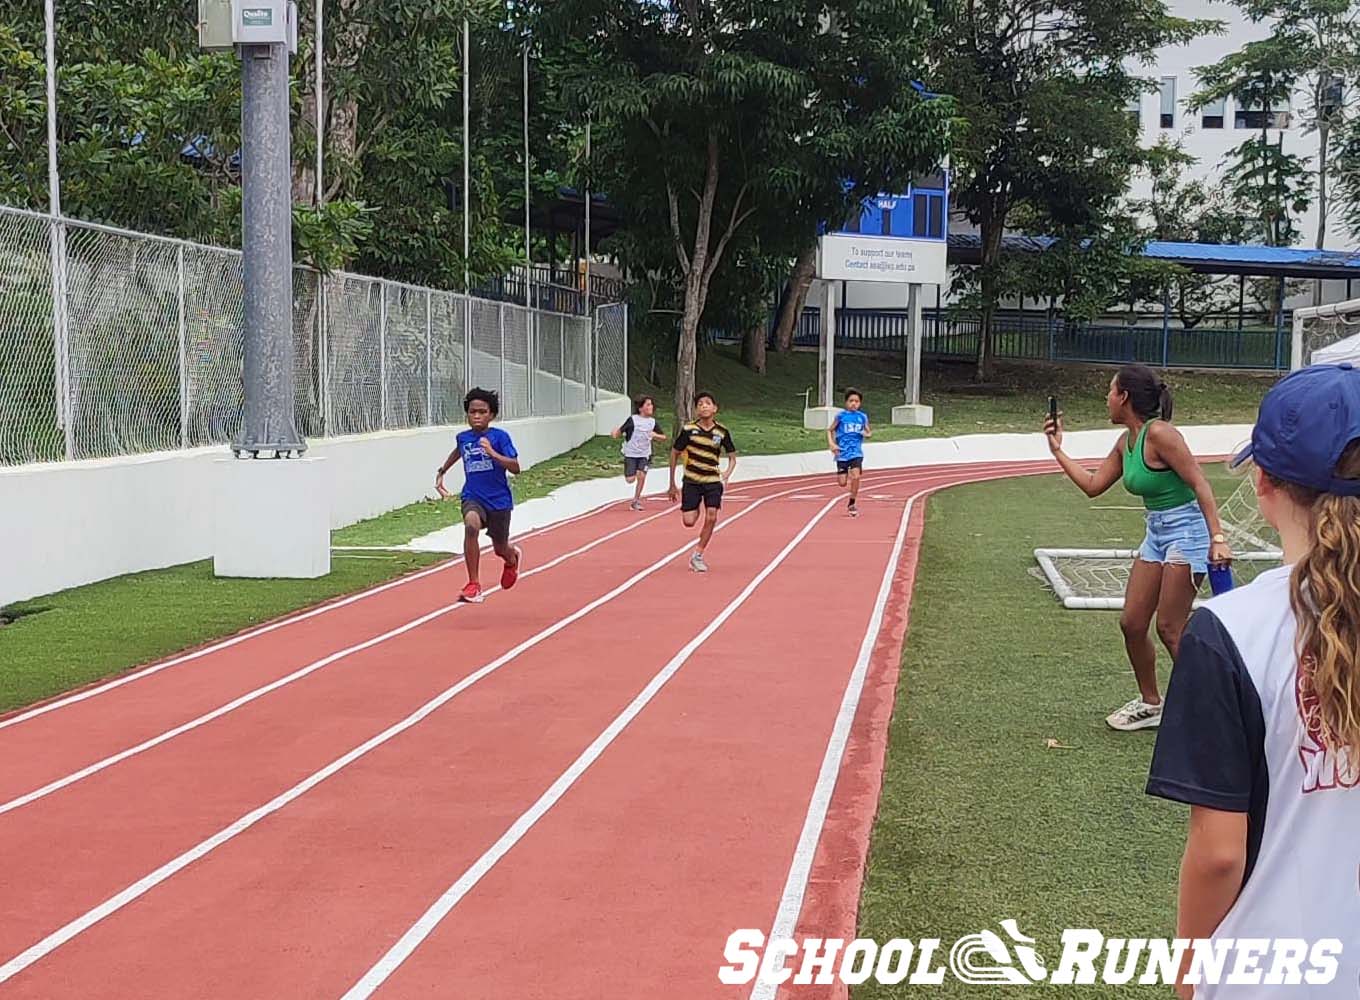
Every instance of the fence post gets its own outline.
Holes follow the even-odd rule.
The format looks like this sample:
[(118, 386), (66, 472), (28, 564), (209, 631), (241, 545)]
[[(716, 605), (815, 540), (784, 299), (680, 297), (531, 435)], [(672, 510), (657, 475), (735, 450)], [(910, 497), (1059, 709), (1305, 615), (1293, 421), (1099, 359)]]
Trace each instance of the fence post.
[(560, 396), (560, 413), (564, 415), (567, 413), (566, 392), (567, 368), (565, 350), (565, 316), (558, 314), (560, 350), (559, 351), (559, 362), (560, 376), (559, 380)]
[(596, 407), (598, 396), (599, 331), (598, 326), (598, 310), (592, 311), (587, 300), (587, 307), (586, 317), (589, 335), (589, 356), (590, 366), (589, 389), (589, 404), (592, 411)]
[(502, 301), (498, 306), (499, 357), (498, 393), (503, 397), (503, 401), (509, 403), (506, 397), (505, 368), (506, 355), (505, 344), (505, 305)]
[(188, 375), (185, 255), (184, 244), (180, 242), (177, 246), (177, 288), (179, 385), (180, 403), (180, 439), (182, 448), (188, 448), (189, 381)]
[(380, 366), (380, 429), (386, 429), (387, 421), (387, 363), (385, 346), (387, 323), (387, 281), (379, 280), (380, 298), (379, 332)]
[(331, 387), (329, 375), (329, 343), (328, 300), (330, 279), (324, 274), (319, 274), (318, 281), (320, 290), (317, 321), (318, 325), (319, 377), (321, 381), (320, 394), (320, 402), (322, 426), (322, 436), (331, 435), (332, 419)]
[(623, 341), (622, 354), (622, 388), (624, 397), (628, 396), (629, 373), (628, 360), (629, 320), (628, 305), (625, 301), (622, 305), (622, 337)]
[[(534, 331), (536, 314), (527, 304), (524, 308), (525, 326), (527, 397), (527, 416), (534, 416), (534, 384), (536, 380), (537, 368), (537, 361)], [(526, 274), (526, 282), (529, 280)]]
[(472, 338), (471, 331), (471, 298), (465, 290), (463, 294), (464, 332), (464, 393), (470, 391), (473, 386)]
[(425, 292), (425, 334), (426, 356), (426, 426), (434, 426), (434, 412), (432, 366), (433, 358), (432, 335), (432, 303), (433, 291), (427, 288)]
[(1168, 367), (1169, 362), (1170, 296), (1169, 285), (1164, 284), (1163, 289), (1162, 343), (1162, 368)]
[(68, 261), (65, 223), (58, 218), (53, 218), (50, 223), (49, 238), (49, 249), (52, 277), (52, 296), (54, 351), (54, 398), (57, 422), (64, 433), (64, 458), (71, 461), (74, 457), (74, 395), (70, 370), (70, 357), (68, 307)]

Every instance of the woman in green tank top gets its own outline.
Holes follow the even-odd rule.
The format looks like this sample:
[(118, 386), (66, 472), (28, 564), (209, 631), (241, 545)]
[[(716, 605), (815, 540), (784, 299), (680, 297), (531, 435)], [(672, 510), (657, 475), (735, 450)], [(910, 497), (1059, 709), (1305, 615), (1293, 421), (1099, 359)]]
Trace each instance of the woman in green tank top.
[(1156, 648), (1148, 632), (1155, 615), (1158, 637), (1174, 659), (1197, 592), (1210, 565), (1225, 565), (1232, 560), (1211, 487), (1180, 432), (1171, 424), (1172, 400), (1168, 386), (1147, 366), (1135, 365), (1122, 368), (1111, 381), (1107, 402), (1111, 422), (1126, 429), (1097, 470), (1088, 470), (1062, 452), (1062, 422), (1045, 421), (1049, 447), (1064, 471), (1089, 498), (1100, 496), (1121, 480), (1126, 490), (1144, 501), (1148, 531), (1129, 575), (1121, 621), (1126, 650), (1139, 688), (1139, 696), (1106, 717), (1111, 728), (1128, 731), (1158, 726), (1163, 706), (1156, 675)]

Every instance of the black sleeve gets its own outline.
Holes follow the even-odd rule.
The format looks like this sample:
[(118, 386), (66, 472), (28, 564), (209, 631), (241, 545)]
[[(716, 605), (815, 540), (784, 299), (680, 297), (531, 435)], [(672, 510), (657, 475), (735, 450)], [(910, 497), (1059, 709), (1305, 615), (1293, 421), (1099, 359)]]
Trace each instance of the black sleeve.
[(1146, 788), (1148, 794), (1187, 804), (1234, 812), (1252, 812), (1268, 782), (1264, 757), (1264, 719), (1257, 691), (1232, 639), (1219, 619), (1211, 611), (1201, 610), (1193, 616), (1181, 639), (1169, 685)]
[(722, 447), (726, 453), (731, 454), (735, 452), (736, 450), (735, 444), (729, 430), (725, 432)]
[(685, 451), (690, 442), (690, 431), (687, 429), (682, 429), (677, 436), (672, 446), (673, 451), (680, 452)]
[(620, 428), (621, 435), (624, 437), (631, 437), (634, 430), (634, 422), (632, 417), (630, 416)]

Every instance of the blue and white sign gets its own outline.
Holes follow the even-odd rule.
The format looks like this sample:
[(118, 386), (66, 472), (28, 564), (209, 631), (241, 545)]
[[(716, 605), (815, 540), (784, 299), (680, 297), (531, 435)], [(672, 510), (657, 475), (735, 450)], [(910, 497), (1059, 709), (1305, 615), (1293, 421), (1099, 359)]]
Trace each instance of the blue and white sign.
[(946, 279), (948, 223), (948, 171), (942, 169), (915, 179), (904, 194), (879, 194), (864, 201), (859, 212), (838, 228), (827, 227), (819, 242), (817, 277), (829, 280), (868, 281), (917, 284), (943, 284)]

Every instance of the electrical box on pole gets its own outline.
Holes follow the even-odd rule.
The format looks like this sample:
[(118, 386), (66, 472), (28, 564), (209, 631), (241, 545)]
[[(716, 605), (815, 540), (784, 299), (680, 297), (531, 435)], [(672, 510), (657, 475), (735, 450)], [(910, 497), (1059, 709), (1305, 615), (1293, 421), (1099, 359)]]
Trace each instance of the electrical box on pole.
[(240, 45), (262, 45), (285, 44), (291, 53), (297, 53), (298, 35), (298, 15), (295, 0), (199, 0), (199, 32), (200, 48), (212, 51), (231, 50)]

